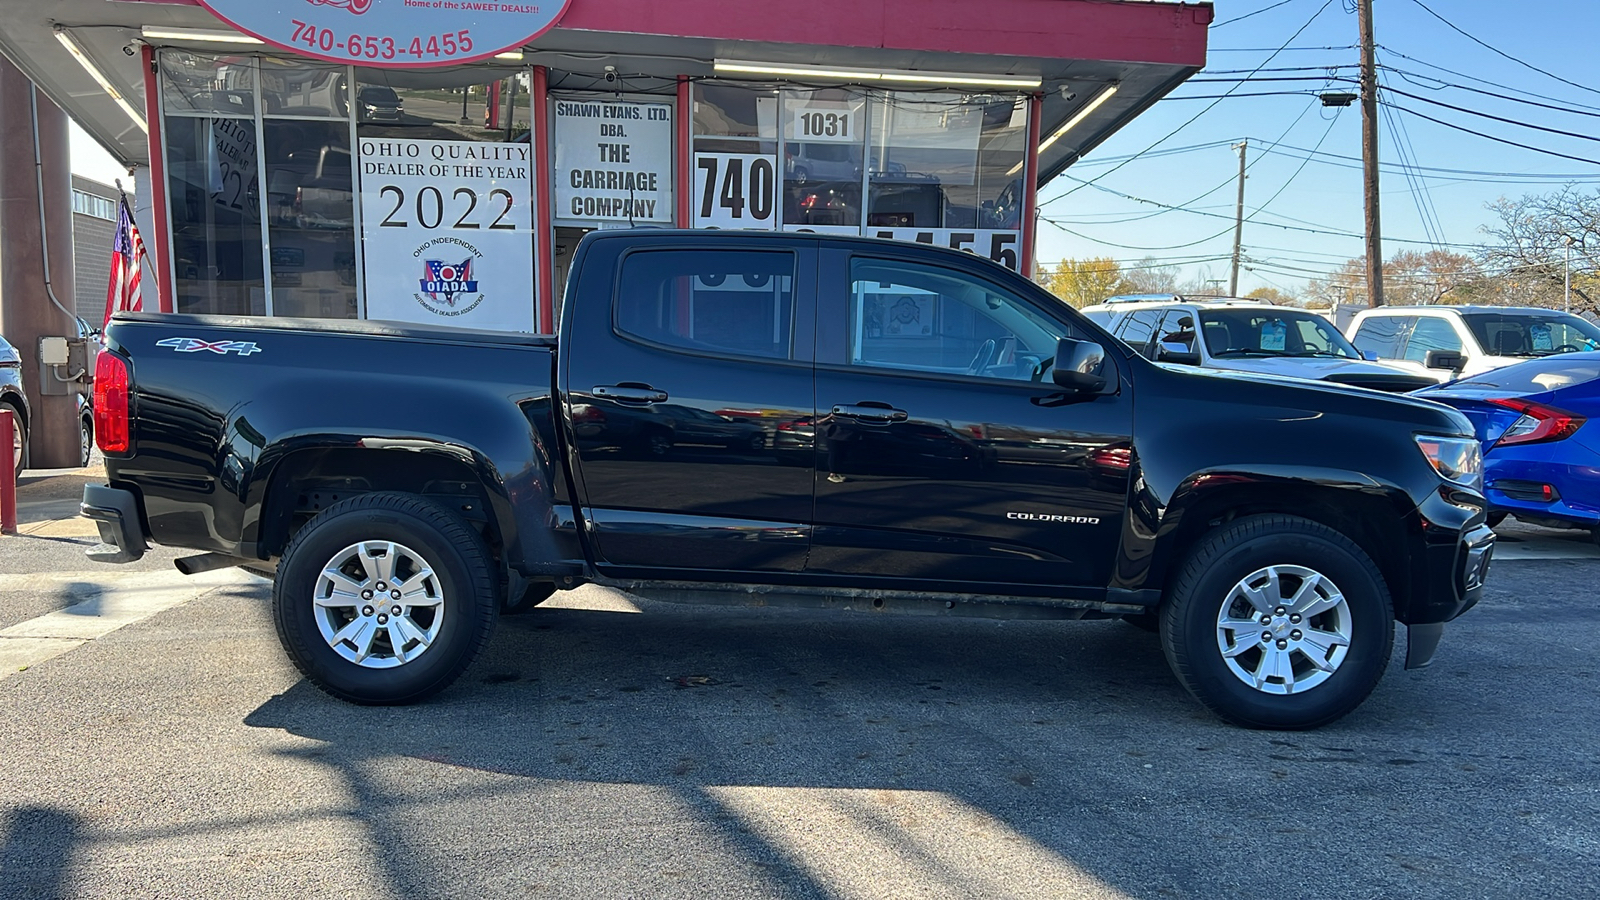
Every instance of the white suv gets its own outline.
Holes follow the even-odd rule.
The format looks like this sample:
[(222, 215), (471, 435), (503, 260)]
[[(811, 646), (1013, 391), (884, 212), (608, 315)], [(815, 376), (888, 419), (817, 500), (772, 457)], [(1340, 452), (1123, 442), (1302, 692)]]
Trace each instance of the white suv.
[(1110, 298), (1105, 303), (1084, 309), (1083, 313), (1152, 361), (1183, 364), (1249, 373), (1302, 378), (1401, 393), (1439, 383), (1437, 377), (1409, 372), (1399, 367), (1365, 359), (1327, 318), (1306, 310), (1281, 307), (1250, 300), (1191, 300), (1175, 295), (1132, 295)]
[(1466, 377), (1539, 356), (1600, 349), (1600, 327), (1575, 315), (1541, 308), (1473, 306), (1451, 307), (1420, 306), (1416, 307), (1383, 307), (1359, 311), (1346, 328), (1353, 345), (1371, 358), (1385, 360), (1419, 373), (1434, 373), (1447, 377)]

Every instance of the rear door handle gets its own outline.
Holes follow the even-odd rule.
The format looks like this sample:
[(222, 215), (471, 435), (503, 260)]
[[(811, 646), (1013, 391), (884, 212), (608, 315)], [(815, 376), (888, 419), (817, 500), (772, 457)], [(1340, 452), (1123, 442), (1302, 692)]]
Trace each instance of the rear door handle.
[(645, 384), (626, 383), (615, 385), (603, 385), (593, 387), (591, 392), (594, 396), (626, 402), (648, 403), (658, 403), (666, 401), (669, 397), (668, 393)]
[(906, 421), (909, 417), (906, 411), (885, 406), (855, 404), (853, 405), (836, 405), (832, 407), (832, 415), (849, 418), (866, 422), (889, 423)]

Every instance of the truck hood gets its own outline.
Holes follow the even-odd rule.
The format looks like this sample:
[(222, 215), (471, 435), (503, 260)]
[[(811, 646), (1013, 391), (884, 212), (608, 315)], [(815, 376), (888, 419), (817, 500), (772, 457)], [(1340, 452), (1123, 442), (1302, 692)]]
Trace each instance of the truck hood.
[(1205, 367), (1228, 371), (1325, 381), (1391, 392), (1404, 392), (1438, 384), (1439, 379), (1402, 368), (1372, 361), (1318, 357), (1253, 357), (1247, 358), (1211, 359)]
[(1292, 410), (1347, 415), (1404, 422), (1423, 432), (1472, 436), (1476, 430), (1469, 418), (1450, 406), (1409, 394), (1390, 391), (1354, 390), (1348, 385), (1321, 379), (1309, 379), (1301, 375), (1283, 375), (1254, 371), (1238, 371), (1164, 363), (1154, 363), (1166, 371), (1216, 382), (1218, 391), (1237, 392), (1236, 401), (1253, 405), (1260, 409)]

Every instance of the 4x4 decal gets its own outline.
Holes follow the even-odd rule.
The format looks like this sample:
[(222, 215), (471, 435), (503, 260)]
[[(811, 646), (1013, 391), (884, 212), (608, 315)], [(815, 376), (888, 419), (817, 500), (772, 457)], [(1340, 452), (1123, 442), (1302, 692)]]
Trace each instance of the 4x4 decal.
[(206, 350), (223, 356), (233, 351), (242, 357), (264, 351), (253, 342), (235, 341), (217, 341), (211, 342), (189, 337), (174, 337), (158, 341), (156, 346), (169, 347), (180, 353), (192, 353)]

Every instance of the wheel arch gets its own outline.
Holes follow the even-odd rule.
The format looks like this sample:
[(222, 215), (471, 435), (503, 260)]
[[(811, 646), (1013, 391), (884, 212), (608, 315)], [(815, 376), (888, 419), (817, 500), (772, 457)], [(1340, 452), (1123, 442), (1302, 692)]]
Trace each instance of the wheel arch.
[(1397, 614), (1401, 614), (1416, 582), (1416, 555), (1409, 513), (1413, 508), (1402, 492), (1365, 481), (1341, 484), (1318, 481), (1234, 475), (1219, 479), (1213, 475), (1191, 478), (1175, 493), (1158, 534), (1146, 586), (1160, 589), (1164, 598), (1190, 550), (1210, 532), (1246, 515), (1277, 514), (1293, 516), (1324, 524), (1355, 542), (1377, 566), (1389, 589)]

